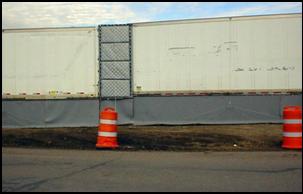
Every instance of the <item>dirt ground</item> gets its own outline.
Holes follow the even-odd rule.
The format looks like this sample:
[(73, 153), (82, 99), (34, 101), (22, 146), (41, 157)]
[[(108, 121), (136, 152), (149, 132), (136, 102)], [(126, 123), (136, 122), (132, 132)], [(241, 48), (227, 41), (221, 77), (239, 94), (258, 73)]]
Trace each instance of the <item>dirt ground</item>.
[[(281, 148), (282, 140), (282, 124), (252, 124), (248, 125), (200, 125), (178, 126), (118, 126), (118, 138), (119, 146), (118, 150), (155, 150), (178, 151), (275, 151), (284, 150)], [(95, 149), (98, 127), (82, 128), (46, 128), (24, 129), (2, 129), (2, 147), (28, 147), (74, 149)]]

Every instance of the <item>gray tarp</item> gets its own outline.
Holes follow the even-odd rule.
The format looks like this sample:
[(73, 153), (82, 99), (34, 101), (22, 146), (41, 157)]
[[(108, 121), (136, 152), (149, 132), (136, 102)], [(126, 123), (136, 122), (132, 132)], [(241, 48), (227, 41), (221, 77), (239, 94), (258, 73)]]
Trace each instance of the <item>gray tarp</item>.
[(27, 101), (23, 100), (12, 100), (6, 101), (2, 100), (2, 127), (7, 128), (24, 127), (67, 127), (90, 126), (96, 126), (98, 121), (98, 117), (99, 105), (98, 100), (31, 100)]
[[(280, 96), (197, 96), (163, 97), (134, 97), (133, 99), (113, 100), (102, 100), (101, 105), (102, 110), (106, 106), (116, 107), (119, 115), (118, 124), (134, 124), (138, 125), (157, 124), (231, 124), (254, 123), (282, 123), (282, 110), (285, 105), (298, 105), (302, 106), (302, 95), (284, 95)], [(92, 126), (98, 126), (98, 121), (99, 103), (97, 99), (92, 100), (34, 100), (30, 101), (14, 100), (2, 100), (2, 127), (6, 128), (25, 127), (69, 127)]]
[(163, 97), (141, 98), (135, 98), (135, 124), (152, 124), (156, 123), (167, 124), (228, 124), (251, 123), (258, 123), (262, 122), (275, 123), (281, 122), (281, 118), (283, 106), (287, 104), (297, 105), (301, 105), (302, 101), (299, 97), (291, 96), (205, 96), (203, 97), (196, 96), (192, 97)]

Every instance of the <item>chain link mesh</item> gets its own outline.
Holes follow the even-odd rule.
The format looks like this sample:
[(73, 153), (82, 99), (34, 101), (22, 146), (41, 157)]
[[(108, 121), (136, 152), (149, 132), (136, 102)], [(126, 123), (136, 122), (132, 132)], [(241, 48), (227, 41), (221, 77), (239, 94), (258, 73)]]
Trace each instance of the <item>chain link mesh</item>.
[(131, 97), (131, 65), (130, 50), (131, 46), (130, 35), (130, 25), (102, 25), (98, 27), (99, 37), (99, 44), (100, 51), (99, 55), (100, 69), (100, 87), (101, 97)]
[(130, 79), (129, 64), (130, 66), (129, 62), (103, 62), (102, 64), (102, 68), (101, 77), (104, 79)]
[(124, 60), (128, 61), (129, 59), (129, 44), (127, 43), (108, 43), (104, 44), (101, 44), (101, 60), (104, 61), (109, 61)]
[(129, 80), (102, 80), (101, 83), (101, 93), (103, 97), (126, 97), (130, 96), (130, 85)]
[(101, 29), (101, 42), (105, 43), (108, 42), (128, 42), (129, 40), (129, 26), (102, 26)]

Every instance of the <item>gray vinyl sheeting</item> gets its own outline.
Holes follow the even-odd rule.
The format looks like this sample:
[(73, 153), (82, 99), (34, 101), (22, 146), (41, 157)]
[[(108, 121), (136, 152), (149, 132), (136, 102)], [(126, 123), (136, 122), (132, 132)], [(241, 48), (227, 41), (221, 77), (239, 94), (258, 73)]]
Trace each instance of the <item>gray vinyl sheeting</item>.
[(99, 104), (98, 100), (27, 100), (2, 100), (2, 128), (34, 128), (67, 127), (80, 127), (85, 126), (89, 127), (96, 126), (98, 119)]
[(72, 127), (94, 127), (98, 126), (99, 118), (99, 104), (101, 109), (107, 106), (116, 107), (118, 114), (118, 124), (150, 125), (161, 124), (171, 125), (188, 124), (239, 124), (262, 123), (283, 123), (282, 116), (283, 107), (287, 105), (298, 105), (302, 106), (302, 94), (298, 95), (262, 96), (199, 96), (143, 97), (135, 97), (130, 99), (114, 100), (102, 100), (100, 105), (98, 99), (86, 100), (31, 100), (27, 101), (23, 100), (2, 100), (2, 128), (31, 128)]

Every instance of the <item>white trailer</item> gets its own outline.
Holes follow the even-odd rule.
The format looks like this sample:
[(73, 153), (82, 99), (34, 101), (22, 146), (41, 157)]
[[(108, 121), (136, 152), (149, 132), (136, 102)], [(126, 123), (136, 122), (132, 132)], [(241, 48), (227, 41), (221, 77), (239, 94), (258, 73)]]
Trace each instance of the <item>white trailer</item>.
[(2, 30), (2, 98), (47, 98), (86, 97), (98, 97), (98, 62), (97, 55), (98, 46), (97, 31), (95, 27), (78, 27), (76, 28), (59, 28), (37, 29), (20, 29)]
[(302, 14), (283, 14), (277, 15), (201, 19), (178, 21), (156, 22), (138, 23), (133, 25), (133, 86), (135, 94), (141, 94), (173, 92), (201, 92), (205, 93), (218, 92), (265, 92), (302, 91)]
[[(96, 28), (74, 28), (2, 30), (2, 121), (2, 127), (56, 127), (99, 126), (99, 111), (108, 106), (115, 107), (119, 115), (117, 124), (236, 124), (259, 123), (283, 123), (282, 112), (285, 106), (302, 106), (302, 14), (281, 14), (277, 15), (235, 17), (159, 22), (155, 22), (115, 25), (100, 25)], [(63, 100), (43, 100), (53, 98), (68, 98)], [(39, 98), (33, 101), (27, 99)]]
[[(198, 93), (237, 92), (302, 92), (302, 14), (280, 14), (276, 15), (201, 19), (158, 22), (136, 23), (132, 25), (132, 82), (132, 92), (136, 95), (144, 94), (183, 93)], [(99, 92), (98, 33), (95, 27), (75, 28), (20, 29), (12, 30), (2, 30), (2, 98), (36, 98), (97, 97)]]

